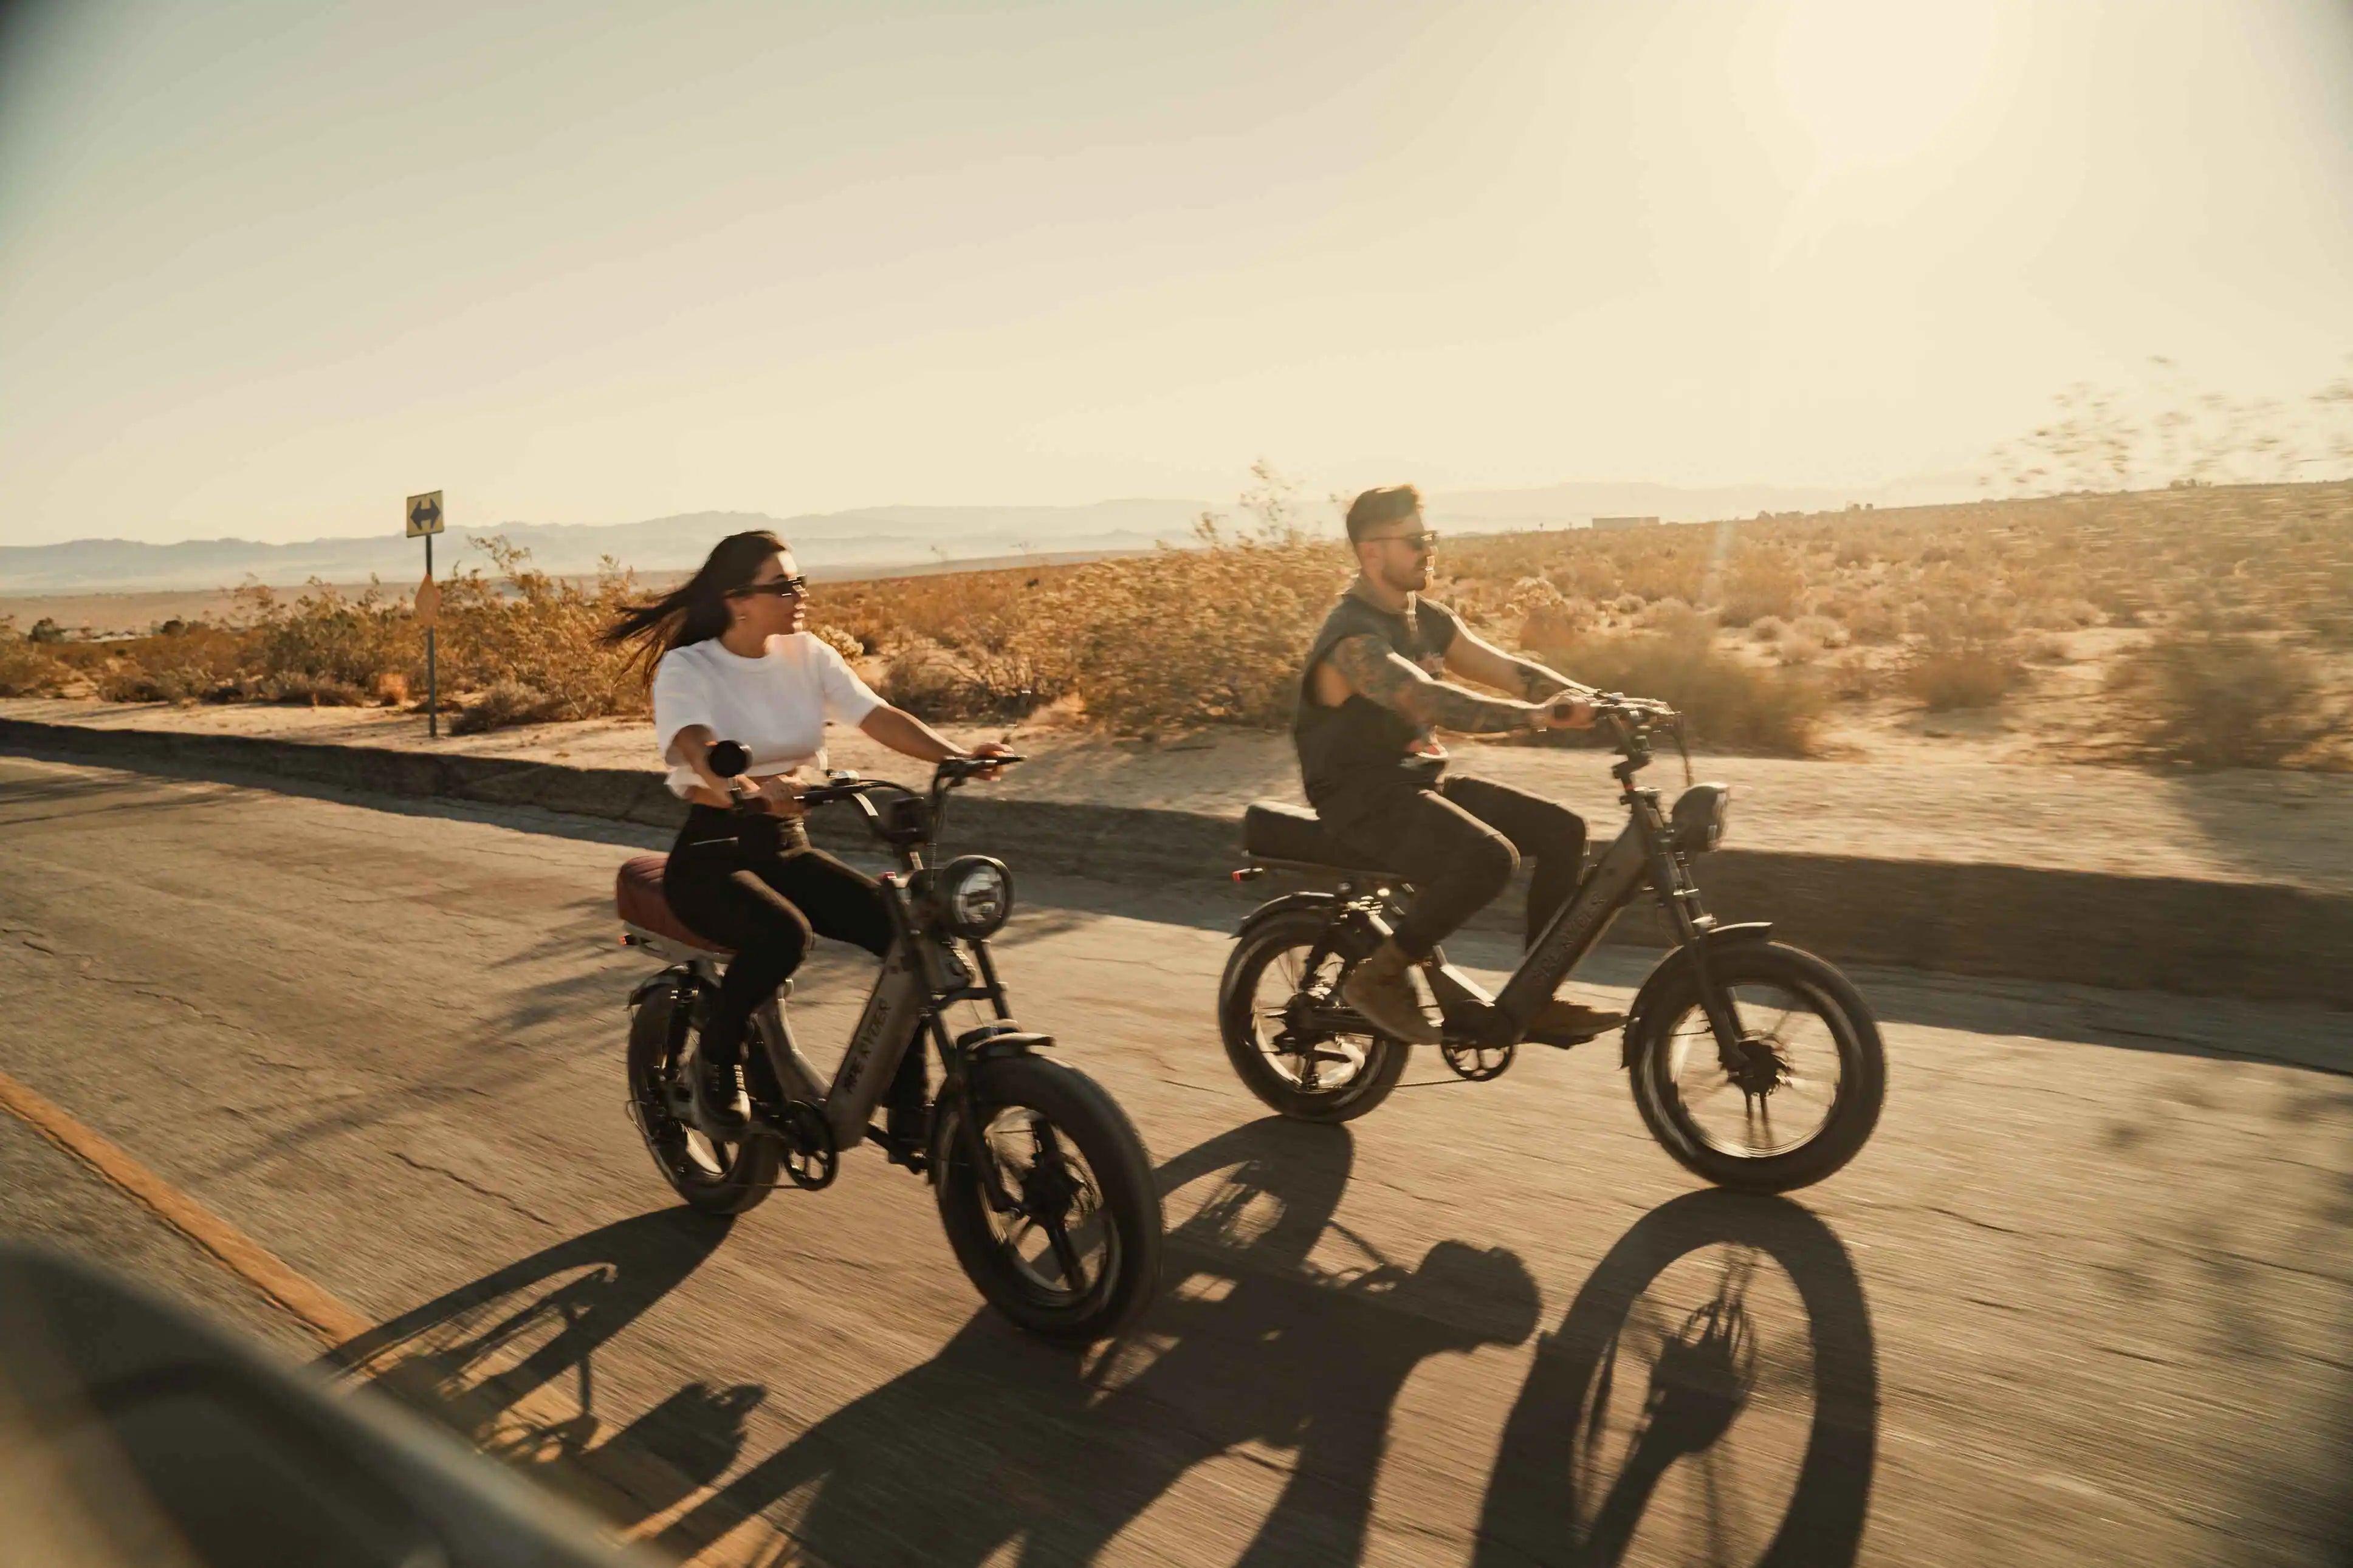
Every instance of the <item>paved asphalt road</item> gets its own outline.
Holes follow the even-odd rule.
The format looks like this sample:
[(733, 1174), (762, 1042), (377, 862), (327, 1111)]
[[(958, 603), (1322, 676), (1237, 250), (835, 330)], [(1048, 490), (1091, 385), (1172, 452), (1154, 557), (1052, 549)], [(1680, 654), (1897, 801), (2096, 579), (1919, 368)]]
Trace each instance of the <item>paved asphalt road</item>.
[[(1495, 1084), (1457, 1085), (1424, 1058), (1389, 1105), (1345, 1131), (1264, 1121), (1222, 1062), (1208, 1011), (1235, 906), (1222, 891), (1035, 886), (1001, 955), (1022, 1011), (1129, 1108), (1162, 1168), (1172, 1240), (1166, 1293), (1132, 1343), (1089, 1357), (1031, 1344), (987, 1314), (953, 1264), (923, 1185), (861, 1153), (826, 1194), (785, 1194), (728, 1226), (675, 1210), (622, 1111), (623, 994), (645, 964), (615, 946), (606, 892), (631, 831), (527, 814), (368, 805), (0, 758), (0, 1068), (79, 1117), (373, 1321), (381, 1379), (554, 1479), (604, 1446), (659, 1458), (673, 1488), (621, 1510), (666, 1547), (691, 1551), (747, 1510), (790, 1532), (795, 1550), (832, 1564), (1032, 1563), (2346, 1563), (2353, 1543), (2353, 1019), (2307, 1011), (1866, 972), (1894, 1057), (1888, 1110), (1873, 1145), (1841, 1176), (1785, 1202), (1701, 1191), (1643, 1135), (1609, 1050), (1535, 1051)], [(111, 1258), (292, 1351), (317, 1342), (82, 1165), (0, 1115), (0, 1227)], [(814, 962), (794, 1006), (806, 1040), (840, 1039), (865, 961)], [(1616, 949), (1599, 963), (1597, 996), (1639, 979), (1639, 955)]]

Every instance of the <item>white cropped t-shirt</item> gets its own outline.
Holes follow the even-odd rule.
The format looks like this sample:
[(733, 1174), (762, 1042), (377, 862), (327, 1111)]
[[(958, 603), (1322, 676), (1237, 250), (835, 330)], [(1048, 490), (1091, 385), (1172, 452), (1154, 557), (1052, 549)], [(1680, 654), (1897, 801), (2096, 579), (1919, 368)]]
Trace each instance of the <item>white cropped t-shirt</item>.
[(849, 667), (839, 651), (814, 635), (799, 633), (772, 637), (763, 657), (746, 658), (728, 651), (715, 638), (672, 648), (659, 658), (651, 687), (657, 747), (669, 768), (666, 782), (670, 791), (683, 797), (701, 780), (671, 749), (680, 730), (704, 725), (720, 740), (744, 744), (751, 754), (750, 776), (768, 776), (824, 761), (824, 726), (828, 720), (854, 727), (884, 703)]

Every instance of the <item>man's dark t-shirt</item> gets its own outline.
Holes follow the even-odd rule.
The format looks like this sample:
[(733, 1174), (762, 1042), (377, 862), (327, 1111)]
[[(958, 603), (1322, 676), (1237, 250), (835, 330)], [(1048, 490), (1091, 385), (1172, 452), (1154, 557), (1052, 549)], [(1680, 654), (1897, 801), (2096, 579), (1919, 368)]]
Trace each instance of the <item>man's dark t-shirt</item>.
[(1354, 691), (1338, 707), (1321, 707), (1314, 698), (1314, 672), (1339, 642), (1362, 635), (1373, 635), (1433, 677), (1442, 674), (1444, 658), (1459, 632), (1459, 623), (1451, 612), (1426, 599), (1411, 599), (1404, 615), (1389, 614), (1354, 593), (1343, 595), (1318, 632), (1304, 663), (1294, 727), (1304, 789), (1310, 803), (1322, 809), (1334, 795), (1387, 784), (1430, 785), (1443, 773), (1444, 755), (1427, 728)]

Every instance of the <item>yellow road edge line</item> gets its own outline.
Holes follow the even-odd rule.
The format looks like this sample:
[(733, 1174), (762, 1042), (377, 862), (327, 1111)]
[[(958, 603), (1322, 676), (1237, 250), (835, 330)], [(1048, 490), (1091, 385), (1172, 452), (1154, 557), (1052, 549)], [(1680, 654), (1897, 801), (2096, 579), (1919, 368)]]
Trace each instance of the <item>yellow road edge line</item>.
[[(54, 1145), (75, 1157), (304, 1325), (332, 1349), (354, 1339), (377, 1326), (300, 1273), (237, 1228), (163, 1179), (118, 1144), (35, 1090), (0, 1070), (0, 1107), (16, 1115)], [(595, 1479), (632, 1500), (650, 1494), (678, 1500), (629, 1526), (608, 1525), (607, 1532), (623, 1542), (644, 1542), (713, 1496), (719, 1489), (701, 1483), (671, 1484), (662, 1462), (644, 1454), (607, 1454)], [(686, 1561), (696, 1565), (785, 1562), (792, 1553), (789, 1539), (753, 1515), (727, 1509), (720, 1532)], [(509, 1406), (508, 1415), (553, 1426), (567, 1414), (537, 1390)]]
[(371, 1321), (299, 1273), (232, 1225), (168, 1184), (121, 1147), (37, 1092), (0, 1071), (0, 1104), (140, 1204), (304, 1325), (331, 1346), (349, 1341), (375, 1327)]

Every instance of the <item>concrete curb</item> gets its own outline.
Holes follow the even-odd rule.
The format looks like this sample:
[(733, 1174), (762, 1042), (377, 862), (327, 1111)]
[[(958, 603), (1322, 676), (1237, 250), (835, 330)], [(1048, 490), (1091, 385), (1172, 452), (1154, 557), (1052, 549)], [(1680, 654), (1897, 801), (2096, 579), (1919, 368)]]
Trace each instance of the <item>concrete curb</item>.
[[(2353, 899), (2283, 885), (2136, 877), (2003, 865), (1910, 860), (1725, 848), (1698, 862), (1711, 909), (1725, 920), (1771, 919), (1784, 939), (1843, 961), (2109, 986), (2353, 1005)], [(685, 809), (651, 770), (621, 770), (251, 737), (119, 730), (0, 718), (0, 750), (97, 763), (242, 780), (288, 779), (373, 794), (525, 805), (669, 830)], [(1240, 863), (1235, 821), (1198, 813), (1011, 799), (972, 793), (956, 798), (946, 848), (996, 852), (1019, 867), (1131, 882), (1218, 879)], [(838, 814), (817, 817), (812, 837), (828, 848), (860, 849), (871, 844), (858, 825)], [(1655, 944), (1662, 939), (1655, 911), (1639, 906), (1620, 921), (1611, 941)]]

